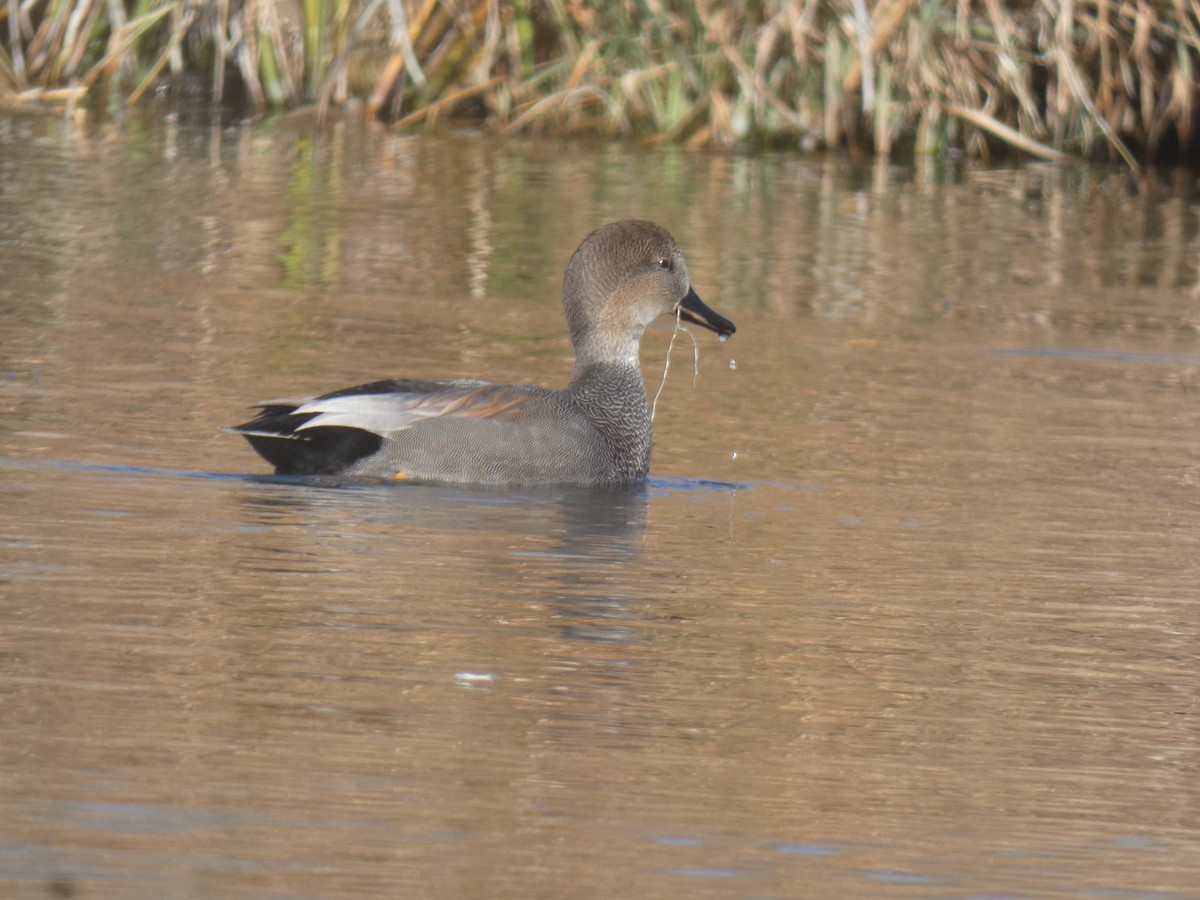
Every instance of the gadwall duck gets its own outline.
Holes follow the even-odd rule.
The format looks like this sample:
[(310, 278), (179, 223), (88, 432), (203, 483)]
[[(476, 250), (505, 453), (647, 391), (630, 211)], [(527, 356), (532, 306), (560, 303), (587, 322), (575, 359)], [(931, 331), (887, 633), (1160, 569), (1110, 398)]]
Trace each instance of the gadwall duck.
[(227, 429), (243, 435), (278, 474), (327, 475), (498, 485), (567, 484), (596, 485), (635, 482), (647, 476), (651, 453), (651, 417), (639, 363), (639, 341), (647, 324), (667, 313), (712, 330), (723, 339), (735, 332), (734, 324), (705, 305), (691, 287), (684, 256), (669, 232), (649, 221), (626, 220), (605, 225), (592, 232), (572, 255), (562, 284), (563, 303), (576, 359), (570, 383), (560, 390), (459, 379), (435, 382), (403, 379), (381, 381), (302, 400), (271, 400), (256, 404), (261, 411), (252, 421)]

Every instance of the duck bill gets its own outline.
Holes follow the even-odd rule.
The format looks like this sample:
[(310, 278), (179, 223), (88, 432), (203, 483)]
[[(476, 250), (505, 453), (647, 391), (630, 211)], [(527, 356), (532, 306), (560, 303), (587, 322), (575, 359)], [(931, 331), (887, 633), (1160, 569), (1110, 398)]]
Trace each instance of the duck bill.
[(686, 321), (706, 328), (713, 331), (723, 338), (734, 334), (736, 330), (735, 324), (714, 311), (703, 302), (691, 287), (686, 295), (681, 301), (679, 309), (681, 318)]

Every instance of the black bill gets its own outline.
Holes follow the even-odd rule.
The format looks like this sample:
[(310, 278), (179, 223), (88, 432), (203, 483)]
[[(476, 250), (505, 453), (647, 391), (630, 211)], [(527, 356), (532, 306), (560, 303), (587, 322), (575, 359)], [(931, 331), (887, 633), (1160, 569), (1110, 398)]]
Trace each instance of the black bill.
[(688, 322), (702, 326), (715, 332), (723, 338), (734, 334), (736, 330), (735, 324), (714, 311), (703, 302), (691, 287), (680, 304), (681, 318)]

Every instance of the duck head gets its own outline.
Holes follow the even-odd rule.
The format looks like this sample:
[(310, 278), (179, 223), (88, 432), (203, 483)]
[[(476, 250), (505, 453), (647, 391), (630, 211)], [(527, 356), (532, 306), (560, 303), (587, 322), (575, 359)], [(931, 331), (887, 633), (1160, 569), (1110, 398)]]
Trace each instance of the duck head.
[(585, 238), (570, 260), (563, 283), (563, 300), (572, 342), (576, 352), (576, 369), (598, 363), (638, 364), (638, 345), (646, 326), (663, 315), (677, 315), (683, 320), (711, 330), (723, 338), (736, 332), (734, 324), (704, 304), (691, 286), (685, 259), (677, 243), (664, 228), (645, 220), (624, 220), (601, 226)]

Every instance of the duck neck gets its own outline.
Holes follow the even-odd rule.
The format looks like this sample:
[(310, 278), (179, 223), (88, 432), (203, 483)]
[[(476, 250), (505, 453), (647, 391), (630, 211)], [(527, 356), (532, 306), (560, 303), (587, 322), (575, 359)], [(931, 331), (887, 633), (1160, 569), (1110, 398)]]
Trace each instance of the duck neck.
[(623, 479), (645, 477), (649, 467), (652, 435), (650, 413), (644, 384), (636, 357), (633, 362), (577, 362), (571, 383), (567, 388), (575, 404), (585, 415), (609, 447), (619, 470), (616, 475)]
[(610, 366), (628, 366), (640, 373), (640, 340), (644, 329), (627, 326), (609, 329), (594, 327), (580, 327), (572, 326), (572, 343), (576, 357), (572, 378), (577, 381), (582, 374), (597, 367)]

